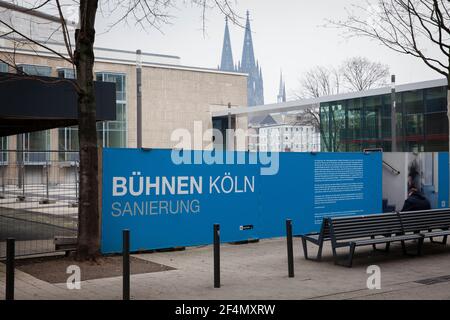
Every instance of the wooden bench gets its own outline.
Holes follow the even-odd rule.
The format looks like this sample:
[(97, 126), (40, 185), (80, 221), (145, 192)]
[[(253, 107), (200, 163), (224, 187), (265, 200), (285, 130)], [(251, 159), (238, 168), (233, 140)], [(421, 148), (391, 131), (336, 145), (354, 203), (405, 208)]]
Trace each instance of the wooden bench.
[[(377, 244), (386, 244), (385, 251), (389, 250), (390, 243), (395, 242), (401, 242), (404, 254), (409, 254), (406, 250), (405, 241), (414, 240), (418, 240), (417, 249), (417, 255), (420, 255), (424, 238), (422, 234), (418, 233), (404, 234), (403, 225), (397, 213), (390, 213), (388, 214), (379, 214), (364, 216), (353, 216), (349, 217), (325, 218), (329, 226), (330, 232), (330, 236), (335, 264), (343, 265), (348, 267), (352, 267), (353, 258), (356, 247), (363, 246), (371, 246), (375, 249)], [(337, 253), (338, 248), (348, 248), (349, 252), (346, 258), (342, 262)]]
[[(437, 210), (432, 210), (408, 212), (399, 212), (398, 214), (405, 234), (421, 234), (425, 238), (429, 238), (431, 242), (446, 245), (450, 231), (450, 209), (439, 209)], [(434, 241), (435, 237), (443, 237), (442, 241)]]

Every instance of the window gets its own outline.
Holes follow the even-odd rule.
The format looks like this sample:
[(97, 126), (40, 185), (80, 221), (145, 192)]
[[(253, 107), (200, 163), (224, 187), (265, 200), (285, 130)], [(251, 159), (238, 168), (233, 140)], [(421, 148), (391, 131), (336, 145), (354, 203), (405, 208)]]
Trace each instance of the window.
[[(50, 131), (46, 129), (45, 131), (41, 131), (22, 134), (22, 139), (24, 154), (24, 162), (28, 164), (43, 164), (49, 160), (49, 156), (48, 152), (50, 144)], [(30, 150), (32, 152), (26, 152)]]
[(126, 75), (118, 73), (96, 73), (96, 81), (108, 82), (112, 82), (116, 84), (116, 120), (97, 123), (98, 143), (106, 147), (115, 147), (119, 148), (127, 146), (126, 136), (127, 130), (127, 117), (126, 94)]
[[(25, 151), (24, 156), (24, 162), (31, 164), (40, 164), (44, 163), (49, 160), (48, 153), (49, 148), (50, 144), (50, 133), (49, 129), (44, 131), (35, 132), (23, 134), (23, 150)], [(39, 76), (45, 76), (50, 77), (52, 71), (51, 67), (46, 66), (32, 65), (26, 64), (18, 65), (18, 69), (26, 74), (30, 75)], [(33, 152), (25, 152), (27, 151), (35, 151)]]
[(364, 127), (363, 140), (363, 148), (373, 148), (382, 147), (381, 142), (381, 130), (382, 120), (381, 116), (382, 108), (382, 96), (372, 96), (370, 97), (365, 97), (363, 101), (364, 105), (364, 114), (363, 121)]
[(424, 127), (426, 143), (425, 151), (441, 151), (446, 150), (447, 145), (448, 133), (447, 103), (447, 91), (445, 87), (439, 87), (425, 90), (425, 104)]
[(0, 164), (6, 164), (8, 160), (8, 152), (5, 150), (8, 150), (8, 137), (0, 137)]
[(126, 78), (125, 74), (117, 73), (96, 73), (96, 79), (97, 81), (106, 82), (111, 82), (116, 84), (116, 100), (126, 102), (126, 83), (125, 78)]
[(411, 151), (416, 152), (424, 151), (424, 111), (423, 90), (412, 91), (403, 93), (403, 107), (405, 128), (406, 134), (405, 138), (407, 146), (407, 150)]
[(8, 65), (4, 63), (1, 63), (0, 61), (0, 72), (2, 72), (7, 73), (8, 71)]
[(59, 78), (70, 79), (76, 79), (76, 73), (75, 69), (65, 68), (59, 68), (58, 71), (58, 76)]
[[(75, 126), (74, 127), (60, 128), (58, 130), (58, 142), (59, 140), (58, 147), (59, 151), (79, 151), (78, 128), (79, 127)], [(59, 152), (59, 161), (75, 161), (79, 160), (78, 153), (74, 152)]]
[[(347, 101), (322, 103), (320, 109), (321, 140), (317, 141), (316, 145), (321, 147), (323, 151), (359, 151), (364, 148), (379, 147), (386, 151), (392, 151), (391, 116), (392, 110), (390, 93), (385, 95), (371, 96), (346, 100)], [(425, 152), (448, 151), (447, 91), (446, 87), (429, 88), (396, 93), (397, 104), (396, 115), (397, 151), (414, 152)], [(310, 127), (310, 133), (316, 134), (318, 132)]]
[(52, 71), (51, 67), (46, 66), (30, 65), (24, 64), (20, 64), (22, 65), (18, 65), (18, 70), (19, 70), (29, 75), (42, 76), (50, 77), (51, 75), (51, 71)]

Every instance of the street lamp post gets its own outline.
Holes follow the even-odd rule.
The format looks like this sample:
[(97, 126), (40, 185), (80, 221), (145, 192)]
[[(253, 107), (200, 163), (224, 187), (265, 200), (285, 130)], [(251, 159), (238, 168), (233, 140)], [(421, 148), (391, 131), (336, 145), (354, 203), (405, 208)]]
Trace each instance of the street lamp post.
[(142, 54), (141, 50), (137, 50), (136, 53), (136, 73), (137, 95), (137, 102), (136, 100), (137, 106), (137, 122), (136, 126), (137, 130), (136, 135), (137, 133), (137, 148), (142, 148)]
[(397, 152), (397, 125), (396, 104), (396, 89), (395, 85), (396, 81), (396, 76), (392, 74), (391, 79), (391, 130), (392, 144), (391, 151), (393, 152)]

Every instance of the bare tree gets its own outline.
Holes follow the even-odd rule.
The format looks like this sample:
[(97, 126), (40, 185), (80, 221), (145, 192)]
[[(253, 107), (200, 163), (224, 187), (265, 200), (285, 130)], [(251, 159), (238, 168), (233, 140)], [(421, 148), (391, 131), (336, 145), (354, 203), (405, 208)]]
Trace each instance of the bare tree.
[(338, 70), (331, 67), (317, 66), (308, 70), (305, 74), (300, 81), (300, 89), (295, 95), (298, 99), (315, 98), (329, 95), (338, 94), (340, 93), (341, 78), (342, 78)]
[[(385, 85), (389, 75), (389, 67), (380, 63), (370, 61), (369, 59), (362, 57), (353, 57), (344, 61), (339, 68), (319, 66), (317, 66), (307, 71), (300, 81), (300, 89), (294, 94), (297, 99), (317, 98), (341, 93), (344, 91), (361, 91)], [(322, 139), (322, 143), (328, 151), (340, 151), (340, 147), (341, 143), (339, 137), (340, 133), (345, 126), (345, 118), (340, 115), (339, 106), (328, 106), (327, 119), (321, 119), (320, 107), (316, 105), (304, 109), (300, 116), (305, 124), (311, 125), (319, 131)], [(321, 123), (326, 122), (327, 128)]]
[[(298, 99), (318, 98), (318, 97), (336, 94), (340, 93), (341, 80), (341, 76), (337, 69), (331, 67), (317, 66), (307, 71), (300, 81), (300, 89), (293, 95)], [(320, 113), (320, 106), (316, 105), (312, 105), (302, 110), (298, 117), (298, 122), (302, 124), (314, 127), (316, 131), (320, 132), (322, 143), (325, 146), (326, 150), (332, 151), (333, 145), (321, 124)], [(337, 122), (333, 128), (340, 127)]]
[(389, 75), (389, 67), (381, 63), (371, 61), (364, 57), (355, 57), (345, 60), (340, 68), (340, 72), (349, 91), (362, 91), (370, 89), (374, 87), (380, 87), (386, 85)]
[(329, 21), (333, 26), (343, 29), (345, 35), (352, 37), (365, 37), (377, 41), (386, 47), (396, 52), (417, 58), (430, 68), (446, 78), (448, 85), (448, 92), (447, 103), (449, 123), (450, 125), (450, 2), (446, 0), (378, 0), (370, 2), (366, 0), (364, 4), (353, 6), (348, 12), (348, 16), (345, 20)]
[[(33, 38), (33, 36), (22, 32), (7, 20), (0, 20), (0, 24), (6, 31), (2, 32), (1, 36), (14, 42), (27, 45), (39, 55), (38, 51), (44, 51), (62, 59), (75, 68), (77, 77), (76, 81), (71, 81), (78, 95), (79, 140), (80, 150), (80, 179), (78, 237), (77, 256), (78, 260), (96, 259), (100, 251), (100, 218), (98, 198), (98, 164), (96, 122), (96, 108), (93, 73), (94, 63), (94, 46), (96, 34), (95, 25), (96, 18), (99, 12), (105, 15), (111, 14), (112, 20), (110, 24), (110, 29), (121, 23), (132, 21), (143, 28), (155, 28), (159, 29), (165, 24), (169, 23), (171, 18), (169, 11), (187, 3), (191, 3), (199, 8), (204, 30), (206, 23), (206, 14), (209, 9), (216, 8), (234, 22), (240, 24), (240, 17), (235, 14), (230, 0), (193, 0), (180, 2), (175, 0), (137, 0), (115, 1), (83, 0), (75, 1), (51, 0), (38, 0), (31, 3), (27, 1), (22, 4), (27, 7), (19, 7), (15, 1), (8, 2), (18, 10), (24, 12), (34, 12), (39, 9), (43, 11), (48, 10), (57, 15), (56, 21), (61, 26), (53, 32), (61, 33), (66, 52), (62, 53), (47, 45), (45, 40)], [(70, 33), (63, 10), (66, 5), (77, 6), (79, 14), (79, 22), (74, 35)], [(10, 61), (9, 65), (17, 70), (15, 63)], [(55, 18), (49, 16), (43, 19), (49, 19), (55, 22)]]

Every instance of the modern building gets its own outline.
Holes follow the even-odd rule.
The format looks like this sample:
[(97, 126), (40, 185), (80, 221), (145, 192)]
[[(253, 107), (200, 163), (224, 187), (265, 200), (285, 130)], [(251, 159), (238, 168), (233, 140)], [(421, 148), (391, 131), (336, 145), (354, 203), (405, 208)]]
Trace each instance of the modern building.
[[(329, 97), (334, 100), (320, 103), (320, 113), (323, 151), (358, 151), (369, 148), (381, 148), (385, 151), (392, 151), (392, 132), (391, 128), (392, 110), (392, 100), (390, 88), (383, 88), (352, 94)], [(403, 152), (421, 152), (448, 151), (448, 141), (449, 137), (447, 111), (447, 84), (445, 80), (438, 80), (396, 86), (396, 96), (396, 151)]]
[[(345, 152), (360, 151), (371, 148), (380, 148), (387, 152), (392, 151), (392, 136), (391, 132), (392, 108), (392, 87), (386, 87), (360, 92), (348, 93), (274, 104), (257, 106), (250, 108), (237, 108), (230, 114), (236, 116), (260, 117), (269, 115), (273, 117), (280, 114), (297, 114), (301, 119), (305, 114), (305, 110), (313, 111), (320, 121), (321, 151), (326, 152)], [(447, 112), (447, 81), (442, 79), (399, 85), (395, 86), (396, 113), (395, 133), (396, 151), (403, 152), (418, 152), (449, 151), (449, 134)], [(224, 111), (218, 111), (212, 114), (216, 118), (224, 115)]]
[(320, 151), (320, 133), (316, 127), (302, 120), (298, 115), (282, 114), (272, 114), (274, 115), (257, 116), (251, 117), (249, 135), (249, 150), (255, 152), (259, 151), (264, 152), (316, 152)]
[[(227, 107), (228, 103), (245, 107), (247, 101), (246, 86), (247, 76), (243, 74), (212, 69), (197, 68), (180, 65), (180, 57), (147, 53), (142, 53), (142, 64), (143, 146), (150, 148), (172, 148), (175, 144), (171, 139), (171, 134), (175, 129), (184, 128), (193, 132), (194, 122), (201, 121), (204, 130), (212, 129), (211, 111)], [(95, 48), (96, 61), (94, 67), (95, 81), (116, 83), (117, 119), (113, 122), (98, 123), (98, 137), (100, 144), (106, 147), (136, 147), (136, 52), (101, 48)], [(68, 63), (59, 58), (27, 51), (16, 50), (15, 59), (18, 69), (30, 75), (50, 76), (64, 78), (75, 78), (75, 72)], [(44, 147), (65, 147), (76, 150), (76, 128), (65, 128), (52, 135), (62, 137), (53, 143), (46, 138), (50, 133), (39, 133), (39, 146)], [(0, 58), (10, 54), (12, 49), (0, 48)], [(14, 68), (0, 63), (0, 68), (6, 71), (15, 72)], [(212, 142), (205, 140), (205, 145)]]
[[(186, 66), (180, 65), (180, 57), (158, 54), (142, 53), (142, 146), (146, 148), (172, 148), (179, 143), (172, 140), (172, 133), (178, 129), (184, 129), (194, 138), (194, 128), (200, 126), (203, 133), (213, 128), (211, 111), (227, 108), (228, 104), (243, 106), (247, 105), (247, 74)], [(116, 116), (114, 121), (102, 121), (97, 123), (98, 144), (104, 147), (133, 148), (137, 146), (137, 97), (136, 74), (136, 52), (102, 48), (95, 48), (96, 61), (94, 68), (95, 80), (99, 82), (111, 82), (115, 84), (116, 94)], [(25, 162), (28, 173), (35, 172), (33, 181), (39, 181), (38, 176), (44, 179), (42, 172), (49, 154), (35, 151), (59, 150), (59, 161), (74, 161), (79, 156), (74, 152), (61, 152), (79, 150), (77, 126), (71, 126), (35, 132), (32, 128), (25, 134), (0, 138), (1, 150), (17, 150), (31, 151)], [(0, 70), (11, 73), (23, 72), (28, 75), (65, 78), (72, 79), (76, 77), (74, 69), (64, 60), (46, 52), (13, 48), (6, 39), (0, 39), (0, 59), (7, 62), (14, 53), (14, 63), (0, 63)], [(201, 141), (192, 141), (191, 147), (195, 149), (212, 147), (214, 135), (211, 133)], [(242, 117), (234, 121), (236, 127), (248, 128), (246, 119)], [(63, 50), (59, 44), (51, 44), (55, 50)], [(2, 162), (6, 161), (6, 152)]]
[(259, 142), (259, 151), (266, 152), (316, 152), (320, 151), (320, 135), (313, 126), (308, 126), (293, 124), (280, 125), (268, 126), (259, 128), (259, 132), (258, 136)]
[(233, 57), (230, 35), (228, 23), (228, 18), (226, 21), (222, 51), (221, 62), (219, 69), (220, 70), (228, 72), (238, 72), (248, 74), (247, 83), (247, 95), (248, 99), (247, 104), (249, 106), (264, 105), (264, 85), (262, 71), (261, 67), (255, 57), (251, 28), (249, 11), (247, 11), (247, 15), (242, 55), (242, 59), (235, 65)]

